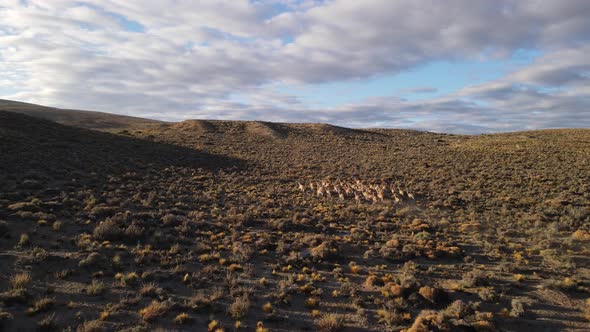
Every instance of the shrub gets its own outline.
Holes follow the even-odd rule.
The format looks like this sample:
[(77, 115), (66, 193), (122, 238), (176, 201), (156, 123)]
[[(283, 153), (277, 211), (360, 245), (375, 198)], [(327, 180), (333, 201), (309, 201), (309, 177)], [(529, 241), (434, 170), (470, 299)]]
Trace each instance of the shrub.
[(512, 299), (511, 303), (511, 307), (510, 316), (516, 318), (521, 317), (524, 315), (525, 311), (524, 306), (521, 300), (517, 299)]
[(582, 310), (583, 316), (586, 320), (590, 321), (590, 298), (588, 298), (585, 302), (585, 303)]
[(171, 307), (170, 303), (166, 302), (152, 301), (151, 304), (144, 308), (139, 311), (139, 314), (143, 320), (147, 321), (151, 321), (165, 314)]
[(87, 321), (79, 325), (76, 330), (78, 332), (101, 332), (105, 330), (104, 327), (104, 323), (99, 320), (90, 320), (92, 321)]
[(89, 286), (86, 289), (87, 294), (94, 296), (100, 295), (104, 293), (106, 289), (106, 287), (103, 282), (97, 281), (98, 280), (93, 280)]
[(272, 313), (273, 311), (273, 307), (271, 303), (270, 302), (266, 302), (268, 303), (265, 303), (262, 307), (263, 312), (268, 313)]
[(435, 311), (431, 310), (423, 310), (418, 316), (415, 320), (411, 327), (406, 332), (413, 332), (436, 331), (448, 331), (449, 329), (446, 323), (445, 323), (443, 315)]
[(437, 303), (445, 300), (446, 296), (446, 294), (443, 290), (436, 288), (435, 288), (428, 286), (424, 286), (419, 289), (419, 293), (421, 296), (427, 300), (432, 303)]
[(63, 223), (60, 221), (55, 221), (52, 225), (52, 229), (56, 231), (57, 231), (61, 230)]
[(17, 249), (19, 249), (29, 245), (30, 243), (30, 239), (28, 235), (26, 234), (21, 234), (19, 240), (19, 241), (16, 246)]
[(11, 289), (15, 290), (22, 289), (26, 288), (26, 287), (31, 281), (31, 277), (30, 273), (26, 272), (22, 273), (20, 273), (12, 276), (9, 281)]
[(236, 298), (229, 308), (229, 312), (232, 317), (232, 318), (237, 319), (241, 318), (246, 314), (250, 307), (250, 300), (245, 296), (241, 296)]
[(56, 330), (58, 326), (57, 324), (57, 320), (55, 316), (55, 313), (52, 313), (46, 316), (37, 323), (38, 329), (42, 331), (51, 331)]
[(192, 317), (186, 313), (183, 313), (185, 312), (179, 314), (174, 318), (174, 322), (178, 324), (185, 324), (191, 321), (192, 321)]
[(27, 310), (28, 315), (29, 314), (33, 314), (49, 310), (55, 303), (55, 299), (46, 297), (38, 300), (34, 302), (32, 307)]
[(115, 221), (109, 218), (99, 223), (99, 225), (94, 228), (93, 233), (93, 238), (97, 240), (115, 240), (119, 239), (122, 233), (121, 229), (119, 227)]
[(316, 330), (322, 332), (334, 332), (343, 329), (344, 325), (344, 321), (343, 317), (334, 313), (327, 313), (322, 315), (318, 318), (315, 321)]

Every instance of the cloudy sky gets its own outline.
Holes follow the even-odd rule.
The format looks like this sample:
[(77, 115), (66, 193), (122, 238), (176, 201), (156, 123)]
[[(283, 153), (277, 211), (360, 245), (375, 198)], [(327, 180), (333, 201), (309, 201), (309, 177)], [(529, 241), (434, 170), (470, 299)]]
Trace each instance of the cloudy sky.
[(51, 106), (112, 112), (175, 121), (191, 118), (231, 119), (297, 122), (324, 122), (351, 127), (394, 127), (458, 133), (476, 133), (564, 127), (590, 127), (590, 1), (582, 0), (247, 0), (0, 0), (0, 98), (37, 103)]

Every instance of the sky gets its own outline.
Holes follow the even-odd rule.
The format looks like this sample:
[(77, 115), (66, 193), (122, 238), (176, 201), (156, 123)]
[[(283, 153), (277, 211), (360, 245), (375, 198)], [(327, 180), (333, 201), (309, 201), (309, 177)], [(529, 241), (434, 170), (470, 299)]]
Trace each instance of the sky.
[(173, 121), (196, 119), (257, 120), (283, 122), (320, 122), (349, 127), (406, 128), (450, 133), (471, 134), (569, 127), (590, 128), (590, 0), (580, 0), (199, 0), (0, 0), (0, 98), (58, 107), (99, 111)]

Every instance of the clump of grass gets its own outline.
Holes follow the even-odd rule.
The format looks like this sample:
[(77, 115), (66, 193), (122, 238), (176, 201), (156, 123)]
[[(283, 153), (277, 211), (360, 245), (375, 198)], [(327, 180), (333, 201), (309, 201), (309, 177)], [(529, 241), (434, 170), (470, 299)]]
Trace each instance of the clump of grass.
[(104, 331), (104, 323), (99, 320), (92, 320), (90, 321), (86, 321), (81, 324), (77, 327), (76, 332), (100, 332)]
[(461, 281), (461, 286), (466, 287), (486, 286), (487, 284), (487, 275), (484, 271), (476, 269), (473, 270), (465, 273)]
[(96, 280), (93, 280), (89, 286), (86, 289), (87, 294), (94, 296), (100, 295), (104, 293), (106, 289), (106, 287), (104, 283)]
[(93, 233), (93, 239), (104, 241), (105, 240), (115, 240), (121, 237), (122, 231), (119, 227), (115, 221), (109, 218), (99, 223), (100, 224), (94, 228)]
[(465, 317), (468, 316), (473, 313), (473, 309), (471, 307), (461, 300), (457, 300), (452, 303), (446, 308), (444, 310), (442, 313), (445, 317), (460, 319)]
[(165, 314), (170, 308), (170, 303), (166, 302), (152, 301), (151, 304), (144, 308), (139, 311), (139, 314), (143, 320), (147, 321), (151, 321)]
[(264, 327), (262, 322), (258, 320), (256, 328), (256, 332), (269, 332), (269, 329)]
[(441, 313), (431, 310), (423, 310), (418, 316), (415, 320), (411, 327), (406, 332), (412, 332), (435, 331), (445, 331), (450, 330), (445, 322), (444, 317)]
[(215, 320), (212, 320), (208, 323), (207, 328), (208, 326), (208, 331), (212, 332), (213, 331), (219, 331), (217, 330), (222, 329), (220, 324), (219, 321)]
[(139, 290), (139, 294), (143, 296), (148, 296), (153, 297), (157, 295), (162, 292), (162, 289), (158, 287), (156, 283), (152, 282), (148, 282), (150, 283), (146, 283), (142, 284)]
[(25, 233), (20, 235), (19, 240), (16, 246), (17, 249), (20, 249), (29, 245), (30, 245), (30, 239), (28, 235), (28, 234)]
[(318, 307), (320, 302), (318, 298), (316, 297), (311, 297), (307, 299), (306, 298), (305, 305), (306, 307), (312, 309), (316, 308)]
[(268, 313), (272, 313), (274, 310), (272, 304), (270, 302), (266, 302), (268, 303), (265, 303), (262, 307), (263, 312)]
[(30, 307), (27, 311), (27, 313), (31, 315), (49, 310), (55, 303), (55, 299), (46, 297), (35, 301), (32, 307)]
[(192, 317), (188, 314), (184, 312), (179, 314), (174, 318), (174, 322), (177, 324), (182, 325), (190, 322), (191, 320), (192, 322)]
[(391, 328), (397, 326), (401, 324), (405, 321), (411, 319), (411, 314), (399, 312), (398, 310), (393, 310), (379, 309), (376, 311), (378, 322), (387, 326)]
[(325, 313), (315, 320), (315, 326), (317, 331), (322, 332), (334, 332), (343, 329), (344, 325), (344, 321), (343, 317), (334, 313)]
[(96, 252), (92, 252), (85, 258), (81, 260), (80, 259), (79, 266), (82, 267), (94, 266), (97, 265), (102, 259), (102, 255)]
[(123, 286), (132, 285), (137, 283), (140, 277), (139, 276), (136, 272), (130, 272), (126, 274), (121, 274), (119, 273), (114, 277), (119, 280)]
[(230, 306), (228, 311), (232, 317), (232, 318), (237, 319), (241, 318), (246, 314), (250, 307), (250, 301), (247, 296), (240, 296), (239, 298), (238, 296)]
[(43, 318), (39, 321), (37, 323), (38, 329), (42, 331), (51, 331), (56, 330), (58, 326), (57, 321), (55, 314), (56, 313), (51, 313)]
[(590, 298), (588, 298), (585, 302), (584, 306), (582, 310), (583, 316), (586, 320), (590, 321)]
[(2, 326), (3, 322), (11, 320), (14, 318), (13, 315), (8, 312), (6, 312), (1, 309), (0, 310), (0, 330), (2, 330)]
[(525, 312), (524, 305), (521, 300), (517, 299), (512, 299), (511, 304), (510, 316), (513, 317), (517, 318), (523, 316)]
[(55, 231), (57, 231), (61, 230), (61, 229), (63, 225), (64, 224), (60, 221), (56, 221), (52, 224), (52, 229)]
[(419, 289), (419, 294), (424, 298), (430, 302), (433, 303), (437, 303), (442, 301), (446, 298), (446, 294), (443, 290), (436, 288), (428, 286), (424, 286)]
[(30, 273), (26, 272), (22, 273), (20, 273), (12, 276), (9, 281), (11, 289), (16, 290), (22, 289), (26, 288), (31, 281), (31, 277)]

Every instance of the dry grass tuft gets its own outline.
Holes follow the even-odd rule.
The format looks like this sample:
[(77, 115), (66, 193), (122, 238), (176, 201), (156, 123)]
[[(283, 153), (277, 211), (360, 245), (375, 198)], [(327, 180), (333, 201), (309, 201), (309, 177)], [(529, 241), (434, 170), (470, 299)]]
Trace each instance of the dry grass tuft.
[(26, 288), (28, 286), (32, 279), (30, 273), (26, 272), (22, 273), (20, 273), (12, 276), (9, 282), (11, 289), (15, 290), (22, 289)]
[(333, 313), (325, 313), (315, 320), (315, 326), (318, 332), (333, 332), (338, 331), (344, 328), (344, 318), (340, 315)]
[(168, 312), (171, 306), (170, 303), (166, 302), (152, 301), (151, 304), (144, 308), (139, 311), (139, 314), (143, 320), (148, 321), (152, 321)]

